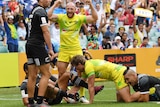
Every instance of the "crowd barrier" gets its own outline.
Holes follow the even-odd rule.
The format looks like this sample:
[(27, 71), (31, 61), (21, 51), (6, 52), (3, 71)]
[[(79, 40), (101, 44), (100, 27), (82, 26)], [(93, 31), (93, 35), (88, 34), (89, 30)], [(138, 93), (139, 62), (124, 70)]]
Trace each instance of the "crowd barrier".
[[(135, 71), (139, 73), (143, 73), (154, 76), (159, 77), (160, 77), (160, 48), (143, 48), (139, 49), (126, 49), (125, 51), (119, 50), (89, 50), (89, 51), (95, 59), (103, 59), (116, 63), (128, 66), (135, 70)], [(19, 86), (23, 80), (25, 76), (25, 74), (23, 70), (23, 63), (27, 61), (25, 53), (1, 53), (0, 56), (0, 87), (6, 87), (15, 86)], [(56, 69), (52, 69), (52, 74), (58, 75), (56, 74), (58, 73)]]

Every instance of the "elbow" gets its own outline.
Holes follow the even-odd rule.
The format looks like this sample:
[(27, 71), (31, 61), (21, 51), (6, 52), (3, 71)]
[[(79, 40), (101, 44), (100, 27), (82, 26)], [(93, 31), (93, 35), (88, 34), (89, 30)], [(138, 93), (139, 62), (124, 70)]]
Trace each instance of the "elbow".
[(150, 100), (148, 99), (139, 99), (138, 102), (148, 102)]
[(94, 18), (95, 23), (98, 19), (98, 16), (97, 16), (95, 17)]

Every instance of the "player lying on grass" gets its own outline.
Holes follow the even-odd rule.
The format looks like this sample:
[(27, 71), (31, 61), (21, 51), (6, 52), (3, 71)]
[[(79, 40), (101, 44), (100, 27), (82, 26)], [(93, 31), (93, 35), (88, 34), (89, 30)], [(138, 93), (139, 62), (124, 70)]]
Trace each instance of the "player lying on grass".
[[(140, 94), (141, 93), (137, 92), (131, 95), (130, 93), (130, 89), (128, 84), (126, 84), (124, 79), (123, 74), (127, 68), (128, 67), (124, 66), (109, 62), (104, 60), (96, 59), (87, 60), (81, 55), (77, 55), (73, 57), (71, 61), (71, 65), (75, 67), (77, 71), (81, 73), (81, 77), (85, 79), (88, 79), (88, 86), (89, 94), (90, 100), (89, 98), (89, 103), (93, 103), (94, 97), (94, 86), (95, 78), (100, 78), (109, 80), (114, 81), (114, 84), (115, 82), (117, 93), (116, 91), (117, 97), (117, 101), (131, 102), (135, 101), (139, 98)], [(77, 89), (78, 91), (78, 86)]]
[[(88, 89), (88, 85), (85, 81), (81, 80), (78, 76), (74, 76), (74, 74), (70, 74), (70, 72), (66, 72), (63, 76), (63, 78), (61, 78), (58, 80), (53, 76), (51, 76), (50, 81), (49, 79), (47, 90), (45, 94), (45, 103), (48, 103), (49, 105), (60, 104), (64, 96), (65, 98), (66, 96), (66, 101), (69, 102), (70, 102), (70, 99), (67, 99), (68, 98), (75, 99), (73, 100), (78, 101), (79, 98), (78, 97), (79, 94), (76, 92), (75, 92), (71, 94), (67, 93), (66, 90), (67, 92), (68, 81), (71, 80), (71, 82), (75, 85), (84, 87)], [(28, 67), (27, 63), (25, 63), (23, 69), (24, 67), (24, 70), (26, 74), (25, 80), (22, 82), (21, 87), (21, 92), (23, 104), (26, 105), (28, 104), (28, 97), (27, 90), (28, 74)], [(38, 75), (36, 80), (36, 84), (34, 98), (35, 102), (37, 99), (36, 99), (37, 97), (38, 87), (39, 81), (41, 77), (42, 76)], [(96, 88), (95, 86), (95, 91), (96, 95), (100, 90), (101, 92), (102, 88), (98, 86)], [(34, 104), (33, 106), (35, 106)]]
[(145, 74), (138, 74), (134, 71), (130, 69), (126, 70), (123, 75), (124, 75), (124, 78), (127, 84), (131, 85), (133, 87), (134, 91), (138, 92), (139, 90), (140, 94), (140, 97), (138, 99), (139, 102), (157, 101), (160, 101), (160, 80), (158, 78), (151, 76), (149, 76)]

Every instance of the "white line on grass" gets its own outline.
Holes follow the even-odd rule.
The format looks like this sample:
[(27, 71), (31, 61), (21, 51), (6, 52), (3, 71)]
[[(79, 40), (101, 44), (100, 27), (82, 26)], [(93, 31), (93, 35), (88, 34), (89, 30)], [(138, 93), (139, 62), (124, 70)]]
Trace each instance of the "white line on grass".
[(15, 100), (13, 101), (17, 100), (15, 101), (19, 100), (23, 100), (21, 99), (9, 98), (0, 98), (0, 100), (5, 100), (3, 101), (8, 100), (6, 101), (11, 100)]

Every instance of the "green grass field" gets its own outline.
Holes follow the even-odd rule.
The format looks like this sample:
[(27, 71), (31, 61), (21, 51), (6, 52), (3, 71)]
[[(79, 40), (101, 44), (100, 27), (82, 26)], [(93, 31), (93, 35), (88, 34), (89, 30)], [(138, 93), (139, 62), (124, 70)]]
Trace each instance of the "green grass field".
[[(108, 82), (105, 81), (101, 82), (96, 82), (96, 85), (105, 85), (104, 90), (100, 92), (100, 93), (95, 96), (94, 103), (89, 105), (79, 103), (77, 104), (67, 104), (64, 102), (61, 104), (52, 106), (61, 107), (75, 107), (73, 106), (80, 107), (160, 107), (160, 104), (155, 103), (157, 102), (140, 103), (117, 103), (116, 100), (115, 90), (114, 83), (112, 82)], [(9, 88), (0, 88), (0, 107), (24, 107), (22, 103), (20, 91), (20, 88), (18, 87), (13, 87)], [(88, 92), (86, 89), (86, 97), (88, 97)]]

